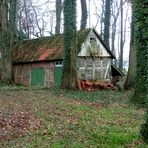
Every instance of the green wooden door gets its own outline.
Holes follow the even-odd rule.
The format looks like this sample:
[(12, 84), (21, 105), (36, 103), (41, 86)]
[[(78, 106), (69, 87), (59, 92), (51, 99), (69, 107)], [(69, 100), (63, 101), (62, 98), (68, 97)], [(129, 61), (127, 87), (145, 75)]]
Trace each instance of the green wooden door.
[(63, 71), (63, 67), (55, 67), (55, 83), (56, 85), (60, 85), (61, 83)]
[(44, 86), (44, 77), (45, 73), (44, 75), (44, 69), (42, 68), (33, 68), (31, 74), (31, 86)]

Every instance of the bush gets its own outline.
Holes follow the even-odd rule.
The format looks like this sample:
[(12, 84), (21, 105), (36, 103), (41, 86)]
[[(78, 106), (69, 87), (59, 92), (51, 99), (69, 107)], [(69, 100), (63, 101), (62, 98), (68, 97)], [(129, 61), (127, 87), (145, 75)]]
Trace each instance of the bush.
[(143, 141), (148, 144), (148, 108), (146, 114), (146, 119), (144, 124), (141, 125), (140, 135)]

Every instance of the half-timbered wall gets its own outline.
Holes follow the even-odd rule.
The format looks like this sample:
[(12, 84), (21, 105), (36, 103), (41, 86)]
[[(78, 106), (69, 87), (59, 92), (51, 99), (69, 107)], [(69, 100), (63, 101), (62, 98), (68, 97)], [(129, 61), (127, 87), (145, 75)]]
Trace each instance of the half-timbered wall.
[(111, 69), (110, 64), (111, 66), (111, 62), (110, 58), (78, 58), (78, 77), (79, 79), (94, 80), (106, 80), (110, 81), (111, 77)]
[(111, 56), (106, 49), (99, 39), (93, 31), (91, 31), (86, 40), (83, 44), (82, 43), (81, 49), (78, 55), (78, 77), (79, 79), (96, 80), (111, 80)]

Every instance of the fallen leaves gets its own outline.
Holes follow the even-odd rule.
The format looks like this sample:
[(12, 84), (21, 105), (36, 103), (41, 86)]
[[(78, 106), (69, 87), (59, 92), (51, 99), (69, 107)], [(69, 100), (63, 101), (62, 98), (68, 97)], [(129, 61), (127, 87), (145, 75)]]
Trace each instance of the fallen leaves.
[(6, 116), (2, 115), (0, 117), (0, 141), (6, 141), (11, 140), (15, 138), (19, 138), (24, 136), (28, 131), (33, 131), (40, 127), (42, 123), (42, 120), (40, 119), (35, 118), (33, 114), (29, 111), (28, 112), (24, 111), (19, 111), (21, 112), (16, 112), (12, 113), (9, 115), (4, 115)]
[(29, 112), (17, 112), (13, 113), (7, 116), (5, 115), (4, 117), (4, 115), (0, 117), (0, 141), (5, 140), (9, 140), (15, 138), (22, 137), (26, 132), (29, 128), (30, 125), (29, 124), (30, 115)]
[[(18, 91), (0, 91), (0, 141), (2, 141), (3, 147), (16, 147), (17, 143), (19, 145), (17, 147), (49, 147), (47, 146), (53, 147), (54, 143), (58, 143), (63, 147), (74, 147), (75, 144), (78, 144), (78, 147), (109, 147), (110, 145), (114, 146), (122, 146), (119, 144), (123, 144), (128, 147), (137, 145), (137, 135), (135, 135), (141, 122), (143, 112), (130, 107), (126, 104), (122, 104), (118, 102), (108, 103), (107, 106), (103, 104), (109, 97), (109, 100), (121, 98), (121, 95), (115, 92), (110, 92), (108, 95), (107, 91), (103, 92), (95, 93), (96, 92), (89, 93), (85, 91), (77, 92), (70, 92), (69, 96), (67, 96), (61, 92), (61, 95), (57, 96), (50, 93), (50, 90), (34, 90), (26, 91), (22, 90)], [(83, 94), (84, 99), (82, 101), (80, 98)], [(94, 95), (97, 99), (93, 100)], [(114, 139), (117, 137), (119, 139)], [(141, 144), (139, 142), (139, 147)]]

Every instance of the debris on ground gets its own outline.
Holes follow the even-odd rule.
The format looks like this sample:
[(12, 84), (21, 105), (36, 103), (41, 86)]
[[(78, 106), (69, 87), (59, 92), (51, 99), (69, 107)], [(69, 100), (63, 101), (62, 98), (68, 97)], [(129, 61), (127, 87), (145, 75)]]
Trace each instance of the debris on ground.
[(116, 90), (116, 87), (111, 83), (106, 81), (100, 80), (92, 81), (94, 80), (78, 80), (78, 84), (79, 90), (85, 90), (91, 92), (91, 91), (102, 90)]

